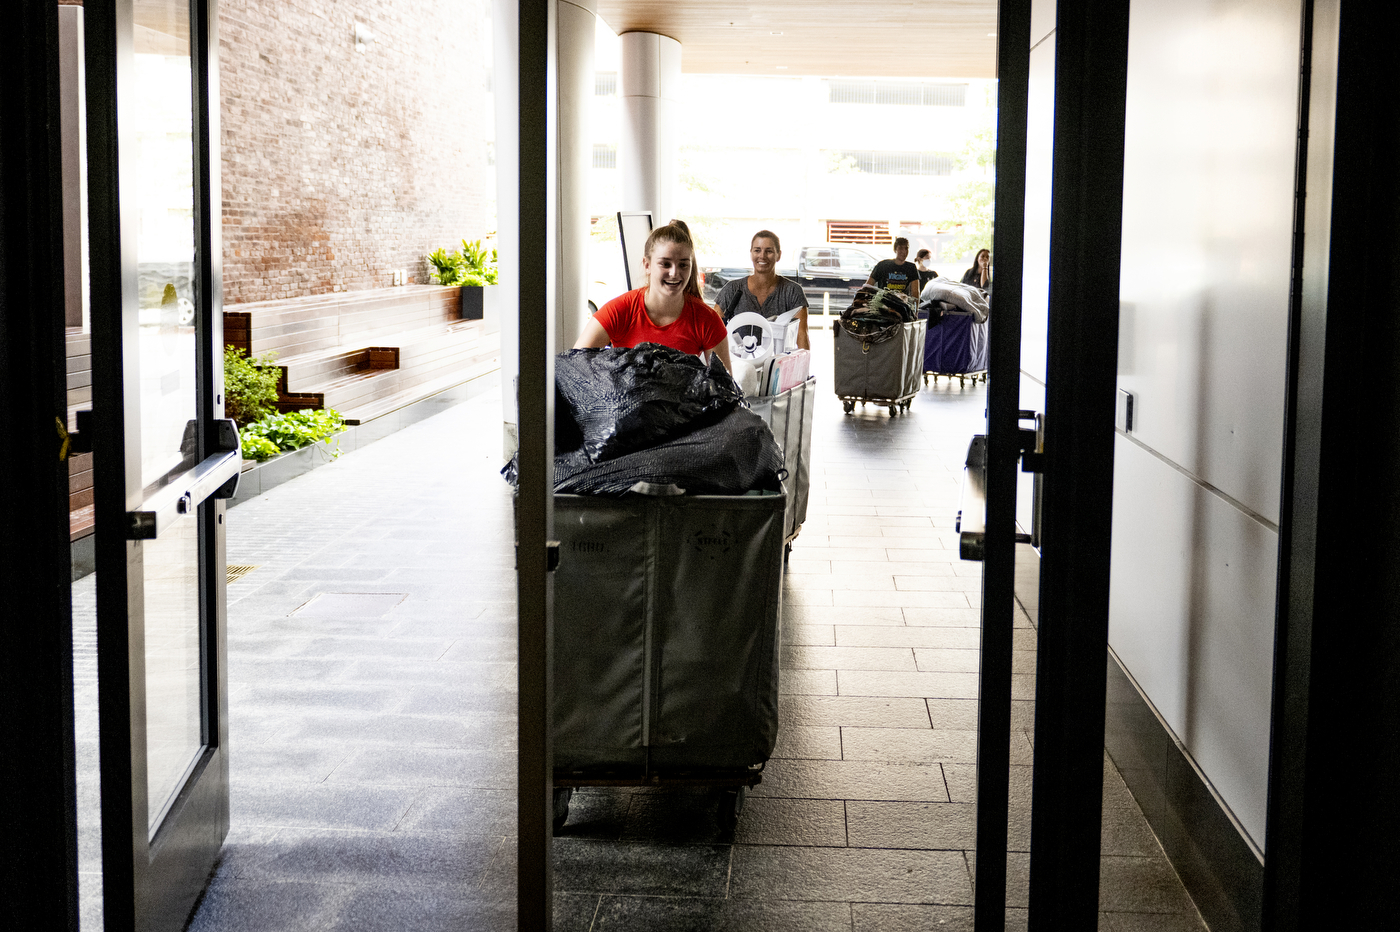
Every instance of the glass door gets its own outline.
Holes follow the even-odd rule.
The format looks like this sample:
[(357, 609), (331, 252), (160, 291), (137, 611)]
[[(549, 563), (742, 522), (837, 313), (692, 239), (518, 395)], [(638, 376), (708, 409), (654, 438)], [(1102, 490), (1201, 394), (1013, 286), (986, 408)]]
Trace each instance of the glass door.
[(97, 505), (98, 655), (103, 836), (104, 910), (107, 929), (181, 929), (217, 857), (228, 823), (224, 663), (224, 501), (235, 491), (241, 462), (236, 429), (222, 418), (221, 371), (222, 316), (218, 272), (220, 207), (215, 149), (217, 104), (215, 12), (212, 0), (121, 0), (87, 10), (87, 52), (94, 399), (92, 420)]

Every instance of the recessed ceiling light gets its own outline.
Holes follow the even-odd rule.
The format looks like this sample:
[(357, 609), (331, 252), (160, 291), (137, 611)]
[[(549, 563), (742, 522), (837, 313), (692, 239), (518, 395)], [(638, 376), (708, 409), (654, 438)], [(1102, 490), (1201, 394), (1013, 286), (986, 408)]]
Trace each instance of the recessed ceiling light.
[(785, 70), (789, 67), (787, 66), (775, 66), (777, 70)]
[(779, 36), (783, 35), (783, 31), (774, 31), (769, 33), (771, 34), (769, 35)]
[(986, 35), (989, 37), (996, 37), (997, 33), (993, 32), (991, 32)]

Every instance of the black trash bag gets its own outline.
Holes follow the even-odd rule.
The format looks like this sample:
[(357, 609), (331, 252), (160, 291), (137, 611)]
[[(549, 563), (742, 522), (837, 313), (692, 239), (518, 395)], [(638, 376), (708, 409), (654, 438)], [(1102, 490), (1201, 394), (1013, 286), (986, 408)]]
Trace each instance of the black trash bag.
[(782, 492), (783, 456), (769, 426), (748, 408), (736, 408), (717, 423), (708, 424), (660, 445), (596, 463), (590, 462), (581, 449), (555, 457), (555, 493), (621, 496), (641, 481), (658, 486), (674, 485), (689, 494), (734, 495), (756, 490)]
[(575, 423), (582, 436), (581, 449), (590, 462), (596, 463), (646, 449), (723, 418), (743, 402), (743, 392), (717, 358), (707, 367), (697, 356), (657, 344), (644, 343), (632, 348), (574, 349), (561, 354), (555, 359), (556, 403), (556, 435), (568, 436), (568, 426)]

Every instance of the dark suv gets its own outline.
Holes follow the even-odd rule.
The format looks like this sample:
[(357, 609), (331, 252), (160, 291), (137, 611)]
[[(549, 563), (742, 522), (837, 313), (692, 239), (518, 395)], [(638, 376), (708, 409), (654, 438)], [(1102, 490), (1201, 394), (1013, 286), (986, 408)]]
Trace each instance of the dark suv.
[(856, 290), (867, 281), (878, 259), (864, 249), (845, 244), (828, 244), (803, 247), (799, 253), (796, 277), (808, 299), (811, 311), (817, 313), (821, 311), (824, 294), (830, 294), (830, 310), (838, 314), (848, 306)]

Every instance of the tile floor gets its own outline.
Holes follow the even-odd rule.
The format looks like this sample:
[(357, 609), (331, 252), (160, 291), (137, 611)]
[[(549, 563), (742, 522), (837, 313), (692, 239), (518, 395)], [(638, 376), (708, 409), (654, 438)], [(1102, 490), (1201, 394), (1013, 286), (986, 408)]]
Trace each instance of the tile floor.
[[(221, 862), (189, 927), (199, 931), (513, 929), (515, 657), (510, 493), (498, 476), (499, 395), (470, 400), (230, 511), (228, 560), (260, 567), (229, 587), (232, 827)], [(720, 831), (712, 798), (698, 791), (581, 790), (554, 845), (557, 930), (971, 930), (980, 565), (958, 561), (953, 523), (966, 444), (982, 418), (983, 391), (945, 382), (922, 393), (909, 416), (892, 420), (875, 407), (848, 418), (826, 393), (815, 432), (811, 508), (786, 574), (780, 742), (731, 839)], [(1101, 929), (1123, 932), (1205, 929), (1116, 771), (1106, 762)], [(1010, 928), (1024, 927), (1035, 632), (1024, 615), (1019, 620), (1012, 792)], [(95, 826), (84, 820), (84, 932), (101, 929)], [(818, 377), (830, 387), (829, 342), (816, 332)], [(95, 726), (79, 721), (80, 753), (94, 741)], [(86, 809), (96, 805), (91, 765), (83, 783)]]

